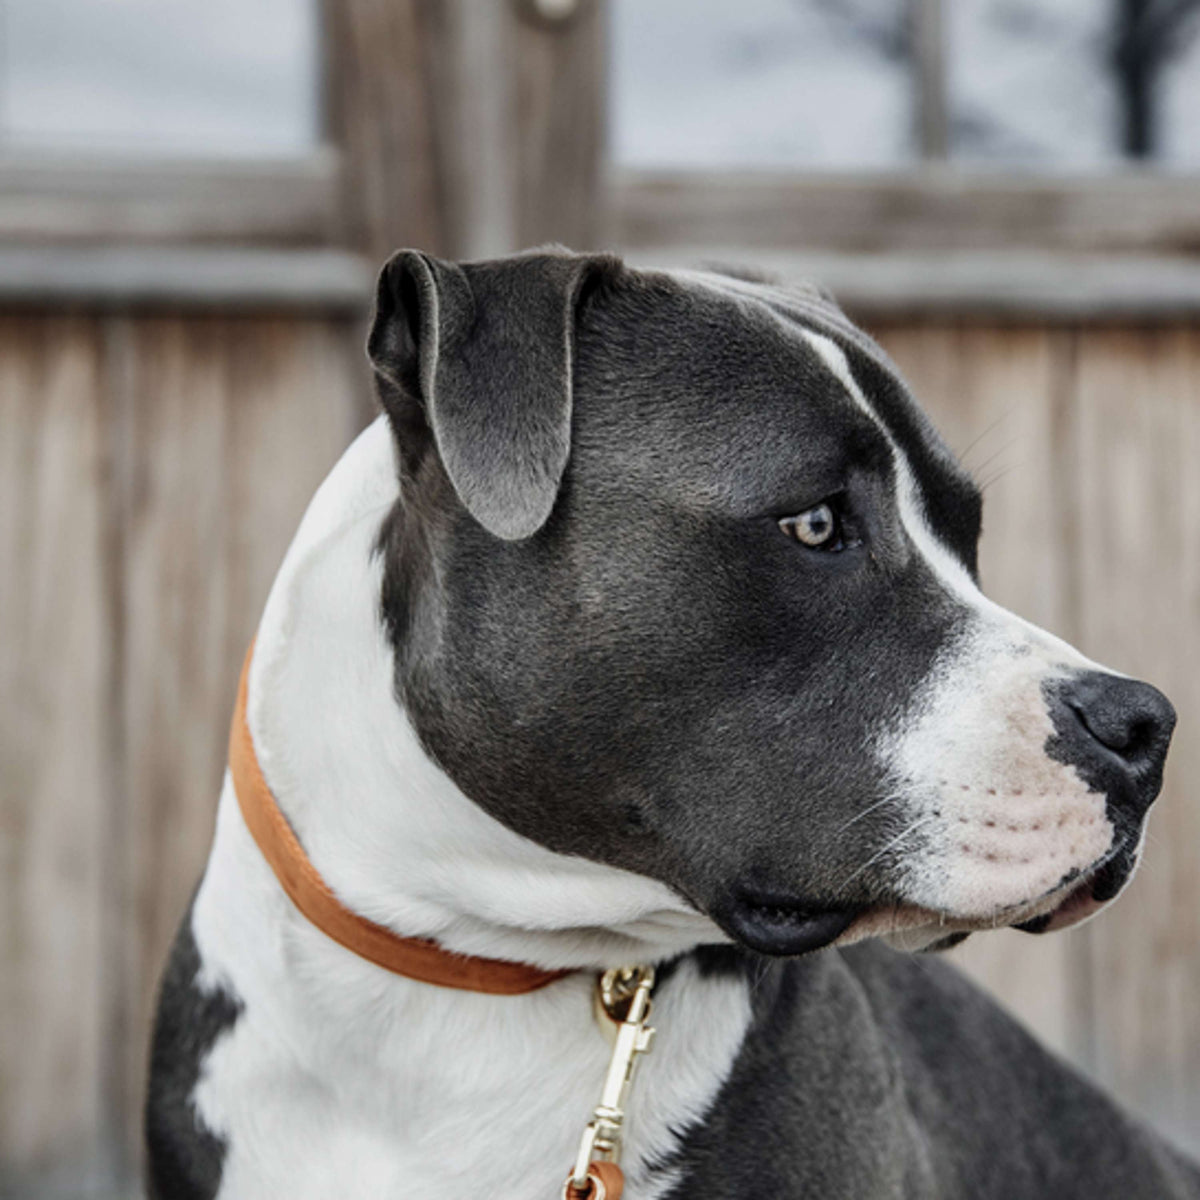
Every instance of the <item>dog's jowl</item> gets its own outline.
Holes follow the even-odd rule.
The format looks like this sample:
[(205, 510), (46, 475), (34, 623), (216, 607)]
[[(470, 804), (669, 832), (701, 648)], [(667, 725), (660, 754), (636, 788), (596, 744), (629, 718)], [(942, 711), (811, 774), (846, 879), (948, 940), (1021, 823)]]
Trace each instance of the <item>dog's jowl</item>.
[(881, 352), (818, 291), (711, 273), (633, 271), (614, 258), (551, 252), (459, 266), (406, 251), (383, 269), (368, 350), (384, 414), (352, 445), (314, 498), (272, 589), (248, 665), (212, 853), (164, 981), (147, 1114), (150, 1189), (160, 1199), (559, 1197), (612, 1052), (592, 1010), (597, 973), (626, 963), (656, 965), (655, 1040), (628, 1100), (621, 1150), (625, 1197), (996, 1198), (1200, 1197), (1200, 1172), (1040, 1047), (937, 957), (913, 955), (1001, 925), (1044, 933), (1083, 920), (1117, 895), (1135, 867), (1175, 716), (1153, 687), (1111, 672), (981, 595), (975, 566), (982, 500)]

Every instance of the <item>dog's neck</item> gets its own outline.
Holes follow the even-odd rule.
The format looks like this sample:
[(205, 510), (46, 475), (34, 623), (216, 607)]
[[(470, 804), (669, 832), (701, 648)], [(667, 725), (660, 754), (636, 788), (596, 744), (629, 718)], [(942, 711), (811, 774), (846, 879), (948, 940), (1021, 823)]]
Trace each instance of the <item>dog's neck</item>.
[(424, 752), (395, 695), (393, 654), (380, 619), (381, 561), (374, 548), (381, 523), (399, 494), (390, 431), (381, 417), (358, 438), (315, 495), (275, 582), (260, 627), (250, 676), (248, 720), (264, 775), (318, 871), (349, 908), (402, 934), (431, 937), (453, 950), (556, 967), (595, 967), (668, 957), (701, 943), (723, 940), (718, 930), (665, 886), (641, 876), (550, 851), (504, 827), (472, 803)]

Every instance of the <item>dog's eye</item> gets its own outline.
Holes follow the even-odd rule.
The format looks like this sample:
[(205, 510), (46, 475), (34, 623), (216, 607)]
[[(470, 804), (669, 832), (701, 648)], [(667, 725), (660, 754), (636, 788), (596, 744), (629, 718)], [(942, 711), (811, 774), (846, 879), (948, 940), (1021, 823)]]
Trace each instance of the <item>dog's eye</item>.
[(779, 521), (779, 526), (784, 533), (796, 541), (811, 548), (829, 551), (836, 551), (846, 548), (847, 542), (843, 537), (842, 526), (838, 513), (830, 503), (823, 502), (797, 515), (783, 518)]

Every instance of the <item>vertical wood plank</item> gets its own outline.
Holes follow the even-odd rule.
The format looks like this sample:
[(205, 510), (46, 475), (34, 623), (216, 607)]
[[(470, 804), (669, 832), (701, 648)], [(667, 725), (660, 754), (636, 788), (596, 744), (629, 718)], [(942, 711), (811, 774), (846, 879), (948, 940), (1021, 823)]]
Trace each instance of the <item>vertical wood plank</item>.
[[(1029, 619), (1067, 638), (1072, 637), (1067, 532), (1061, 523), (1064, 458), (1060, 442), (1061, 406), (1068, 401), (1073, 360), (1072, 334), (1059, 330), (932, 324), (886, 328), (877, 332), (950, 446), (985, 487), (984, 534), (981, 545), (981, 576), (988, 595)], [(1073, 933), (1038, 939), (1012, 930), (974, 936), (953, 957), (1051, 1046), (1078, 1058), (1086, 1052), (1088, 998), (1076, 984), (1080, 935)]]
[(242, 658), (254, 632), (271, 584), (312, 495), (355, 435), (376, 415), (363, 396), (368, 386), (368, 369), (359, 341), (336, 322), (265, 321), (238, 325), (231, 342), (230, 383), (233, 400), (228, 428), (226, 538), (228, 628), (225, 706), (230, 711)]
[(418, 246), (436, 253), (446, 250), (430, 71), (432, 62), (429, 29), (438, 4), (414, 0), (324, 0), (327, 71), (326, 96), (331, 134), (342, 152), (345, 167), (343, 193), (346, 240), (378, 262), (399, 246)]
[(224, 452), (228, 417), (227, 325), (217, 317), (123, 319), (126, 362), (120, 378), (127, 453), (121, 487), (124, 540), (122, 578), (125, 617), (123, 694), (124, 772), (121, 818), (127, 887), (123, 926), (127, 936), (125, 964), (128, 1063), (121, 1103), (130, 1131), (136, 1127), (145, 1043), (157, 973), (174, 928), (205, 859), (219, 779), (222, 735), (217, 715), (224, 699), (225, 559), (223, 543), (226, 497)]
[(1099, 661), (1158, 684), (1175, 702), (1179, 717), (1163, 794), (1151, 814), (1143, 865), (1121, 901), (1087, 927), (1092, 943), (1090, 987), (1095, 1008), (1095, 1070), (1104, 1082), (1195, 1150), (1200, 1151), (1200, 879), (1195, 863), (1200, 840), (1200, 808), (1195, 781), (1200, 777), (1200, 410), (1200, 332), (1194, 326), (1142, 330), (1094, 330), (1081, 336), (1078, 385), (1078, 441), (1081, 525), (1078, 549), (1082, 648)]
[(430, 80), (443, 251), (454, 258), (484, 258), (511, 252), (518, 247), (516, 207), (516, 165), (511, 136), (512, 98), (512, 16), (508, 4), (491, 0), (443, 0), (425, 8)]
[(602, 169), (606, 119), (607, 4), (602, 0), (582, 0), (569, 19), (538, 18), (536, 4), (499, 0), (327, 0), (335, 136), (346, 154), (351, 240), (378, 261), (399, 245), (412, 245), (454, 257), (484, 257), (556, 241), (583, 250), (600, 244), (605, 223)]
[(103, 841), (109, 687), (109, 616), (102, 550), (103, 451), (100, 426), (100, 373), (97, 328), (84, 318), (4, 317), (0, 319), (0, 712), (0, 1069), (0, 1192), (5, 1179), (103, 1159), (105, 1065), (101, 995), (105, 872)]
[(366, 370), (347, 357), (345, 332), (338, 323), (261, 318), (147, 318), (133, 325), (128, 400), (131, 448), (125, 490), (125, 755), (127, 764), (128, 982), (124, 1111), (130, 1145), (136, 1147), (148, 1032), (165, 953), (207, 857), (238, 671), (274, 574), (311, 495), (356, 430), (361, 413), (360, 379)]
[(599, 0), (580, 0), (573, 17), (567, 22), (541, 22), (518, 18), (514, 41), (516, 78), (514, 128), (517, 191), (518, 241), (522, 248), (556, 241), (579, 250), (595, 248), (600, 243), (604, 222), (601, 168), (605, 145), (607, 65), (607, 5)]

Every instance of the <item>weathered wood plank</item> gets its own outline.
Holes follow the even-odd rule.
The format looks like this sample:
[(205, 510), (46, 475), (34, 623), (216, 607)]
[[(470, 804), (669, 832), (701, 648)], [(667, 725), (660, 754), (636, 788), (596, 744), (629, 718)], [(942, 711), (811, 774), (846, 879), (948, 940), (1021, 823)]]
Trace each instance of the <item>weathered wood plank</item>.
[(1021, 326), (1039, 323), (1178, 321), (1200, 315), (1200, 264), (1193, 255), (1100, 255), (1014, 249), (924, 252), (894, 250), (876, 253), (852, 253), (823, 250), (789, 252), (739, 243), (705, 245), (683, 244), (640, 247), (627, 252), (634, 264), (671, 267), (713, 263), (739, 264), (822, 284), (834, 293), (847, 311), (861, 321), (882, 323), (973, 320), (981, 323), (1008, 322)]
[[(984, 535), (981, 547), (981, 576), (989, 595), (1027, 618), (1065, 636), (1071, 637), (1065, 536), (1067, 532), (1057, 520), (1062, 467), (1058, 435), (1060, 406), (1068, 400), (1072, 366), (1071, 335), (1060, 331), (938, 325), (880, 327), (881, 339), (955, 451), (985, 487)], [(977, 936), (953, 954), (956, 960), (1052, 1046), (1079, 1057), (1086, 1050), (1075, 1016), (1080, 1001), (1074, 975), (1076, 934), (1041, 939), (1006, 931)]]
[(106, 1131), (104, 1088), (107, 1067), (103, 1023), (105, 843), (110, 619), (103, 556), (104, 532), (99, 498), (103, 473), (98, 336), (87, 319), (2, 319), (0, 323), (0, 1068), (0, 1192), (6, 1177), (98, 1157)]
[(1080, 339), (1078, 386), (1079, 537), (1078, 552), (1082, 648), (1098, 660), (1158, 684), (1175, 702), (1179, 717), (1164, 793), (1151, 816), (1143, 866), (1122, 901), (1088, 927), (1091, 943), (1089, 988), (1095, 1013), (1094, 1064), (1098, 1075), (1135, 1106), (1200, 1152), (1200, 874), (1196, 869), (1200, 814), (1195, 780), (1200, 777), (1200, 419), (1200, 330), (1183, 328), (1157, 330), (1088, 331)]
[(603, 224), (601, 175), (606, 123), (607, 5), (597, 0), (581, 0), (566, 7), (571, 17), (561, 20), (516, 19), (513, 62), (517, 72), (512, 146), (515, 161), (517, 240), (520, 248), (556, 241), (579, 250), (597, 247)]
[(337, 154), (325, 148), (302, 158), (270, 162), (225, 160), (166, 161), (157, 157), (11, 155), (0, 156), (0, 237), (87, 242), (119, 240), (138, 243), (161, 241), (191, 242), (263, 239), (292, 243), (328, 243), (337, 227), (341, 164)]
[(425, 40), (429, 114), (442, 252), (455, 257), (485, 257), (555, 241), (580, 249), (598, 246), (602, 236), (606, 195), (602, 182), (604, 140), (607, 3), (597, 0), (563, 5), (561, 17), (548, 16), (536, 3), (494, 3), (490, 0), (445, 0), (421, 9), (420, 31)]
[(255, 320), (159, 318), (128, 323), (128, 419), (131, 448), (126, 479), (124, 586), (126, 620), (124, 689), (127, 816), (128, 1037), (123, 1105), (131, 1143), (136, 1141), (148, 1029), (167, 946), (207, 857), (237, 674), (275, 571), (311, 494), (355, 432), (362, 414), (361, 384), (366, 372), (349, 354), (343, 328), (335, 323)]
[(138, 309), (204, 310), (226, 312), (263, 311), (329, 315), (367, 312), (373, 297), (374, 269), (364, 258), (341, 251), (215, 247), (12, 245), (0, 246), (0, 305), (54, 308), (85, 306), (91, 312)]
[(131, 1130), (141, 1094), (143, 1050), (157, 974), (173, 931), (204, 861), (219, 782), (223, 737), (218, 718), (228, 681), (224, 660), (225, 586), (226, 427), (230, 400), (228, 380), (228, 323), (219, 319), (155, 318), (143, 320), (122, 319), (113, 336), (113, 352), (124, 359), (117, 370), (127, 455), (118, 485), (123, 541), (123, 806), (126, 946), (123, 1008), (127, 1015), (126, 1071), (120, 1103)]
[(623, 248), (683, 246), (752, 246), (786, 251), (800, 248), (851, 251), (907, 250), (942, 254), (950, 250), (1034, 247), (1059, 251), (1190, 252), (1200, 241), (1200, 211), (1195, 180), (1152, 173), (1133, 173), (1083, 178), (1028, 177), (930, 168), (897, 174), (808, 176), (778, 173), (624, 172), (612, 179), (612, 198), (615, 241)]
[(341, 237), (375, 262), (381, 262), (396, 247), (412, 245), (438, 253), (446, 242), (440, 201), (430, 77), (429, 6), (417, 0), (328, 0), (324, 3), (327, 69), (326, 101), (330, 131), (343, 153)]

